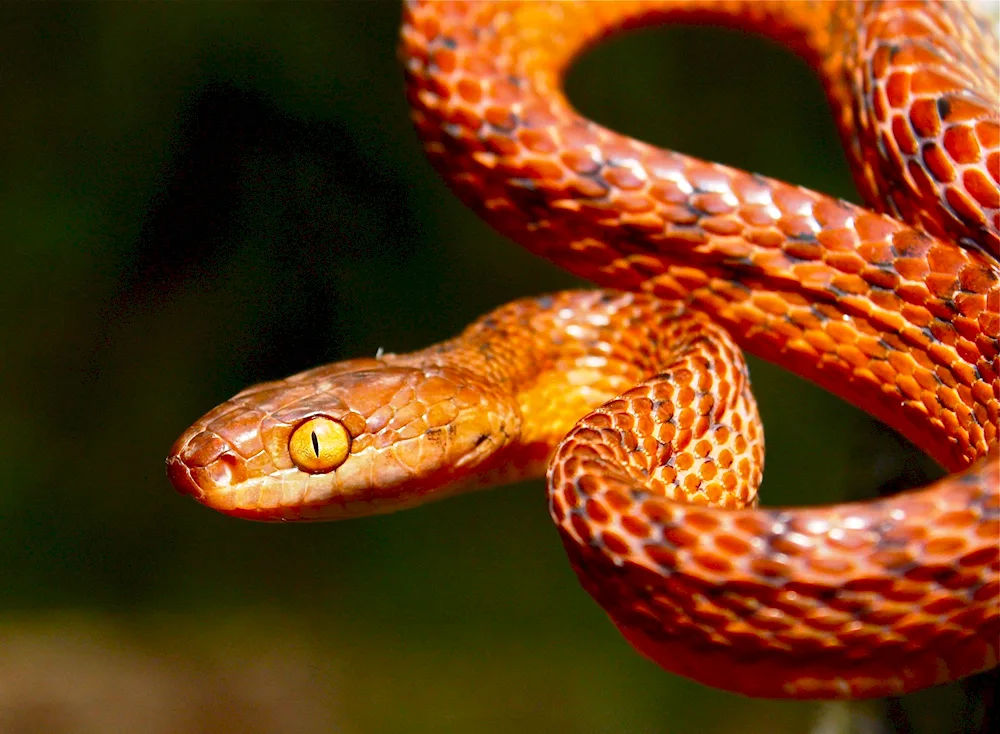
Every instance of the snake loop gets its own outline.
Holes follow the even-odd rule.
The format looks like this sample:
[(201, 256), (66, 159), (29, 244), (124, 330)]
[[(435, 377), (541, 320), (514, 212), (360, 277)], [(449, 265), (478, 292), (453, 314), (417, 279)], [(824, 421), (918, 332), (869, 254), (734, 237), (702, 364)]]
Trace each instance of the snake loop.
[[(994, 667), (1000, 645), (1000, 141), (996, 41), (963, 4), (948, 2), (739, 2), (735, 0), (582, 2), (411, 2), (405, 8), (401, 47), (414, 121), (431, 160), (457, 195), (501, 233), (608, 290), (563, 293), (511, 303), (483, 317), (454, 339), (415, 353), (341, 362), (248, 389), (206, 414), (176, 441), (167, 463), (176, 488), (223, 512), (256, 520), (327, 519), (396, 510), (465, 490), (547, 472), (550, 510), (577, 575), (632, 645), (665, 668), (717, 687), (755, 696), (813, 698), (881, 696), (909, 692)], [(790, 185), (654, 147), (616, 134), (576, 114), (559, 89), (562, 72), (582, 49), (628, 27), (675, 20), (727, 24), (771, 35), (805, 57), (821, 75), (868, 210)], [(879, 500), (820, 508), (756, 508), (763, 462), (762, 434), (740, 347), (818, 383), (893, 427), (954, 473), (929, 487)]]

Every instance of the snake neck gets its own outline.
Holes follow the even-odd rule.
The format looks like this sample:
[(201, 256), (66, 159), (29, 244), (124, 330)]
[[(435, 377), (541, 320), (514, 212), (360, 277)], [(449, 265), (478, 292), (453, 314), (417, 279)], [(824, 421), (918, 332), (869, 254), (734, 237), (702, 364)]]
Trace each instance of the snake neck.
[(617, 291), (569, 291), (541, 297), (522, 299), (503, 306), (470, 325), (459, 337), (408, 355), (385, 355), (387, 365), (445, 368), (461, 374), (469, 387), (485, 396), (495, 414), (502, 416), (504, 440), (497, 444), (491, 456), (455, 479), (454, 489), (483, 488), (543, 476), (554, 449), (577, 420), (601, 404), (616, 397), (641, 380), (664, 369), (684, 346), (704, 330), (716, 328), (704, 315), (687, 313), (680, 302), (663, 300), (649, 295)]

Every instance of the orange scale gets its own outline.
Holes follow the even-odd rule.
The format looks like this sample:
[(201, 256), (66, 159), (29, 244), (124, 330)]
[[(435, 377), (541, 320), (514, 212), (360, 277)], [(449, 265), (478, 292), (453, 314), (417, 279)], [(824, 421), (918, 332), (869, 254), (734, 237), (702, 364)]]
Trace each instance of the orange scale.
[(979, 205), (988, 208), (995, 208), (1000, 207), (1000, 192), (995, 181), (991, 181), (981, 170), (968, 169), (963, 173), (962, 181), (967, 191)]
[(643, 549), (646, 555), (652, 563), (659, 567), (668, 569), (676, 567), (677, 563), (677, 553), (672, 549), (656, 544), (646, 544)]
[[(620, 519), (620, 523), (623, 529), (632, 536), (638, 539), (645, 539), (651, 536), (651, 529), (648, 523), (642, 519), (633, 515), (625, 514)], [(624, 506), (618, 509), (624, 512), (628, 506)]]
[(570, 519), (570, 523), (577, 536), (583, 544), (589, 545), (592, 539), (592, 534), (590, 525), (585, 518), (578, 514), (573, 514)]
[(631, 549), (628, 543), (615, 533), (609, 530), (604, 530), (601, 534), (601, 540), (606, 548), (613, 553), (620, 555), (626, 555), (630, 553)]
[[(968, 194), (955, 188), (949, 188), (946, 192), (945, 197), (948, 203), (964, 221), (980, 224), (986, 224), (986, 218), (979, 206)], [(980, 193), (987, 197), (992, 196), (987, 193), (986, 187), (980, 187)], [(987, 182), (984, 186), (990, 186)]]

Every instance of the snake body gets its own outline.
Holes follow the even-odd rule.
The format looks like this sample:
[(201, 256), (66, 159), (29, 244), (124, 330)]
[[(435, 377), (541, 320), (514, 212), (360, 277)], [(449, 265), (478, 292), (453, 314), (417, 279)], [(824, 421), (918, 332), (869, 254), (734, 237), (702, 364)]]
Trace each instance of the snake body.
[[(882, 696), (912, 691), (994, 667), (1000, 645), (1000, 376), (998, 370), (1000, 312), (1000, 135), (995, 44), (972, 14), (959, 3), (859, 2), (720, 2), (408, 3), (404, 15), (402, 50), (414, 120), (431, 160), (458, 196), (493, 226), (532, 250), (612, 291), (570, 292), (511, 303), (478, 320), (453, 340), (411, 354), (347, 361), (248, 389), (207, 414), (176, 441), (167, 470), (177, 488), (224, 512), (254, 519), (322, 519), (390, 511), (461, 491), (547, 471), (550, 511), (580, 581), (637, 649), (665, 668), (708, 684), (754, 696), (816, 698)], [(619, 30), (676, 19), (736, 26), (772, 36), (807, 58), (823, 79), (868, 210), (790, 185), (629, 140), (576, 114), (559, 89), (562, 72), (580, 51)], [(755, 498), (764, 460), (761, 430), (739, 346), (818, 383), (890, 425), (955, 473), (926, 488), (875, 501), (822, 508), (757, 509)]]

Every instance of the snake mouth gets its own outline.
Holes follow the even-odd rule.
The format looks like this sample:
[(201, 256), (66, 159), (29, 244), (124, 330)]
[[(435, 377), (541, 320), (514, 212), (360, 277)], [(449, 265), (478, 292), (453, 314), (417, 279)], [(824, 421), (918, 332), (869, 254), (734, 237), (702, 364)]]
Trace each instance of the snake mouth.
[(205, 497), (205, 492), (197, 483), (192, 476), (189, 468), (179, 456), (173, 455), (166, 460), (166, 467), (168, 478), (173, 486), (179, 493), (191, 496), (199, 501), (203, 501)]

